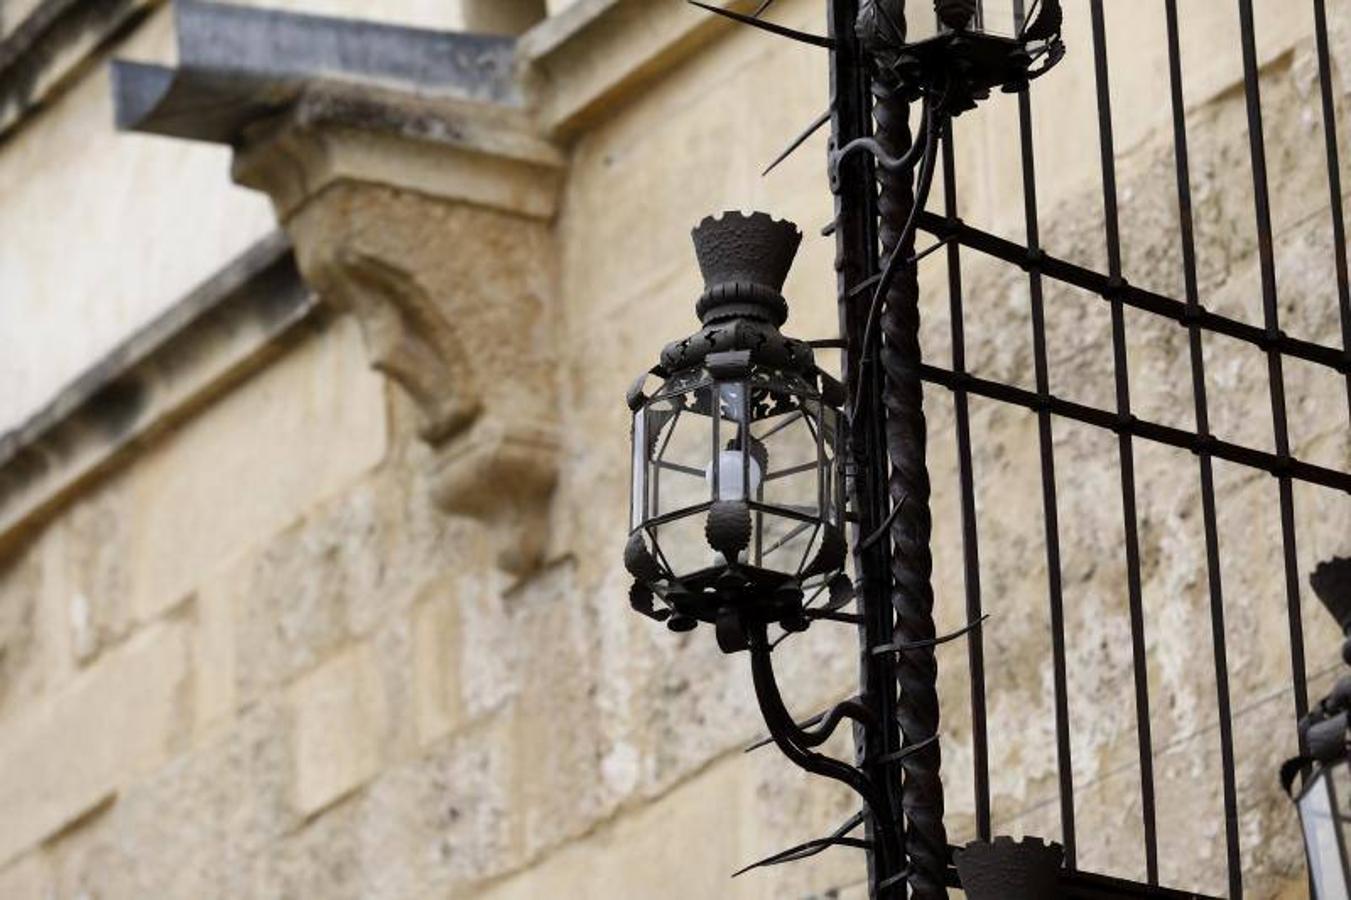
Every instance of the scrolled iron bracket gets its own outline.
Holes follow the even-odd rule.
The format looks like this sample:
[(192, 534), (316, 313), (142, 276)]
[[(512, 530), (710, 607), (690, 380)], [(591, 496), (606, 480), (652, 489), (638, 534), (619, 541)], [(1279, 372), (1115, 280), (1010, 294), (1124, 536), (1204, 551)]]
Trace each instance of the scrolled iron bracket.
[[(806, 772), (840, 782), (855, 791), (873, 821), (873, 841), (865, 848), (903, 866), (904, 852), (898, 825), (887, 812), (890, 808), (879, 786), (862, 769), (814, 750), (827, 741), (841, 721), (849, 719), (870, 727), (877, 726), (865, 702), (846, 701), (830, 709), (815, 727), (799, 725), (788, 710), (779, 687), (772, 659), (773, 648), (763, 624), (749, 623), (741, 627), (749, 652), (756, 698), (772, 741), (790, 761)], [(831, 846), (858, 844), (843, 840), (845, 834), (859, 823), (862, 819), (845, 825), (832, 836), (790, 849), (755, 865), (773, 865), (797, 860)]]

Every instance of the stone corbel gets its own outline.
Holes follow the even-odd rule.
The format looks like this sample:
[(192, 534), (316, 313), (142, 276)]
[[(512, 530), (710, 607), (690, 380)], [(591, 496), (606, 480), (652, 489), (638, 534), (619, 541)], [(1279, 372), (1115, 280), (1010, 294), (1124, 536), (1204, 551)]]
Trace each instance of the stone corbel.
[(550, 231), (554, 161), (547, 147), (532, 147), (524, 159), (504, 154), (503, 145), (522, 147), (523, 136), (493, 132), (491, 120), (462, 118), (454, 133), (493, 136), (474, 147), (437, 145), (354, 127), (349, 120), (332, 121), (315, 113), (335, 108), (330, 97), (310, 97), (281, 119), (261, 124), (236, 154), (235, 179), (270, 193), (291, 238), (302, 274), (323, 297), (358, 317), (373, 364), (409, 396), (420, 413), (419, 437), (432, 449), (429, 475), (436, 504), (448, 514), (472, 517), (490, 527), (500, 567), (517, 576), (527, 575), (543, 562), (548, 542), (549, 505), (558, 471), (555, 372), (547, 320), (555, 266)]
[(548, 508), (559, 469), (552, 330), (549, 326), (555, 263), (551, 227), (564, 159), (525, 110), (515, 71), (517, 48), (513, 39), (413, 29), (189, 0), (174, 0), (178, 67), (118, 62), (113, 73), (118, 125), (127, 129), (228, 144), (234, 149), (234, 180), (268, 194), (291, 241), (301, 274), (323, 299), (355, 315), (363, 329), (372, 364), (410, 397), (420, 416), (419, 438), (431, 449), (429, 471), (435, 502), (448, 513), (473, 517), (490, 527), (501, 567), (522, 576), (540, 565), (547, 550)]
[[(386, 192), (367, 195), (368, 188), (348, 185), (326, 201), (306, 210), (290, 227), (305, 278), (332, 304), (357, 316), (374, 366), (390, 378), (413, 401), (420, 414), (419, 438), (432, 449), (427, 473), (436, 505), (447, 513), (477, 519), (490, 529), (501, 569), (525, 577), (543, 562), (548, 545), (550, 500), (557, 477), (559, 448), (547, 349), (536, 340), (542, 333), (543, 296), (520, 290), (520, 272), (503, 271), (495, 278), (417, 271), (418, 259), (436, 255), (433, 246), (451, 255), (485, 253), (470, 241), (451, 248), (432, 238), (422, 250), (395, 254), (390, 247), (373, 247), (344, 226), (386, 206), (422, 205), (429, 201)], [(490, 305), (506, 332), (487, 332), (473, 324)], [(454, 281), (456, 288), (444, 293), (426, 282)], [(335, 241), (330, 229), (336, 225), (346, 233)]]

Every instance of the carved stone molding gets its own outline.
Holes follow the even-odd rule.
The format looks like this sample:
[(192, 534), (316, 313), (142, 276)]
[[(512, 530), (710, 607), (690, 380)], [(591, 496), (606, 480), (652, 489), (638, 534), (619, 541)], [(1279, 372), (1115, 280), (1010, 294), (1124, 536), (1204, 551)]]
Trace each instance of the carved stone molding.
[(327, 188), (301, 206), (287, 223), (302, 274), (321, 295), (359, 319), (373, 364), (405, 392), (420, 412), (419, 436), (433, 451), (428, 471), (436, 504), (449, 514), (470, 516), (491, 528), (501, 568), (519, 576), (530, 573), (543, 561), (547, 545), (549, 501), (557, 478), (558, 456), (553, 355), (549, 341), (548, 300), (553, 274), (552, 247), (547, 224), (537, 219), (370, 183), (343, 181)]
[(186, 0), (174, 0), (178, 67), (118, 62), (113, 71), (118, 125), (126, 129), (228, 144), (234, 149), (233, 178), (269, 196), (292, 243), (300, 272), (322, 299), (358, 318), (374, 366), (409, 396), (421, 419), (417, 436), (432, 450), (428, 473), (439, 508), (485, 522), (496, 541), (500, 566), (520, 576), (538, 567), (546, 551), (549, 502), (557, 479), (558, 449), (550, 300), (555, 278), (551, 227), (565, 158), (540, 132), (516, 82), (516, 42), (507, 38), (432, 31)]

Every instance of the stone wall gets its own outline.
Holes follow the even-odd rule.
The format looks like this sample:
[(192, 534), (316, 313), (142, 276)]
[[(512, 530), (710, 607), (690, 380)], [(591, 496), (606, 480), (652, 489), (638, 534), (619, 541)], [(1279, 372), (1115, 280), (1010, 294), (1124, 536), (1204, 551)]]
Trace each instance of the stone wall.
[[(669, 336), (688, 332), (700, 286), (686, 232), (710, 210), (758, 207), (798, 221), (809, 236), (788, 286), (792, 333), (814, 339), (834, 332), (833, 241), (813, 236), (831, 215), (819, 137), (766, 180), (757, 173), (826, 103), (824, 59), (814, 51), (716, 25), (672, 3), (573, 1), (521, 41), (536, 123), (564, 160), (556, 209), (509, 213), (506, 194), (456, 207), (432, 191), (340, 182), (277, 210), (325, 307), (286, 344), (208, 390), (189, 409), (0, 539), (0, 897), (105, 900), (156, 897), (290, 900), (824, 898), (860, 898), (861, 861), (851, 850), (728, 881), (741, 865), (832, 828), (852, 812), (852, 798), (800, 775), (770, 749), (741, 753), (760, 732), (744, 658), (722, 656), (706, 631), (678, 637), (628, 612), (620, 555), (628, 476), (624, 390)], [(215, 151), (111, 132), (102, 66), (94, 66), (0, 147), (0, 185), (44, 184), (24, 204), (0, 206), (0, 273), (2, 321), (51, 323), (29, 356), (71, 331), (93, 357), (101, 285), (135, 303), (165, 304), (274, 222), (236, 190)], [(1137, 878), (1143, 869), (1118, 466), (1112, 434), (1055, 423), (1081, 866)], [(1165, 882), (1218, 896), (1225, 888), (1214, 675), (1195, 457), (1137, 444), (1144, 592)], [(972, 400), (984, 597), (996, 830), (1059, 837), (1045, 559), (1034, 415)], [(1288, 633), (1273, 480), (1219, 463), (1220, 519), (1247, 897), (1302, 897), (1297, 828), (1274, 774), (1294, 746)], [(1311, 25), (1273, 0), (1257, 4), (1284, 327), (1294, 336), (1340, 344)], [(1210, 310), (1261, 323), (1245, 114), (1232, 3), (1196, 0), (1184, 18), (1202, 295)], [(545, 508), (547, 540), (534, 567), (501, 567), (502, 529), (446, 506), (438, 480), (452, 440), (427, 436), (447, 398), (416, 390), (424, 353), (451, 374), (477, 373), (485, 417), (535, 418), (540, 402), (557, 407), (557, 484)], [(1126, 276), (1170, 295), (1182, 293), (1170, 124), (1159, 54), (1162, 10), (1110, 9)], [(1068, 3), (1070, 60), (1035, 91), (1044, 244), (1049, 252), (1094, 267), (1105, 260), (1086, 2)], [(1026, 273), (964, 253), (969, 367), (977, 374), (1029, 385), (1033, 367)], [(1022, 198), (1011, 97), (958, 121), (960, 212), (971, 224), (1021, 240)], [(1113, 391), (1107, 304), (1048, 282), (1052, 390), (1073, 400), (1111, 406)], [(1185, 329), (1130, 312), (1131, 389), (1141, 418), (1192, 427)], [(964, 601), (952, 400), (929, 391), (939, 628), (962, 625)], [(1207, 339), (1212, 416), (1219, 436), (1266, 449), (1272, 442), (1264, 358), (1228, 340)], [(1327, 466), (1351, 467), (1344, 381), (1294, 363), (1286, 371), (1296, 455)], [(850, 692), (856, 660), (851, 629), (818, 625), (783, 652), (785, 690), (804, 715)], [(974, 837), (966, 654), (958, 643), (941, 651), (946, 783), (953, 841)], [(1300, 568), (1351, 549), (1351, 497), (1301, 486), (1296, 494)], [(926, 353), (939, 366), (951, 359), (946, 273), (938, 254), (923, 265)], [(389, 310), (442, 317), (469, 348), (447, 363), (454, 341), (393, 344)], [(1306, 590), (1303, 626), (1318, 690), (1335, 670), (1337, 635)], [(83, 230), (78, 253), (57, 254), (25, 222), (70, 232), (132, 210), (136, 224), (113, 252), (110, 226)], [(1351, 14), (1334, 9), (1338, 100), (1344, 128), (1351, 119)], [(520, 354), (536, 361), (517, 385), (492, 345), (513, 324), (502, 309), (530, 317)], [(383, 266), (431, 288), (428, 309), (362, 281)], [(123, 40), (168, 59), (168, 27), (157, 13)], [(816, 0), (779, 0), (775, 17), (798, 28), (823, 27)], [(66, 178), (89, 208), (43, 211)], [(557, 355), (557, 377), (541, 374), (539, 347)]]

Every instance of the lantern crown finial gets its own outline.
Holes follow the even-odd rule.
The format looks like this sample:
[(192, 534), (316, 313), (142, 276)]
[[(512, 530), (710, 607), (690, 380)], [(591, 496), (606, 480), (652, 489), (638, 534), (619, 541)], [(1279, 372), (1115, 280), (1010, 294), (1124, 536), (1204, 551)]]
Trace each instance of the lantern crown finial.
[(692, 233), (701, 271), (705, 281), (705, 290), (695, 309), (704, 324), (738, 318), (751, 318), (781, 325), (787, 320), (787, 305), (781, 291), (802, 239), (802, 233), (793, 222), (777, 220), (762, 212), (747, 214), (731, 210), (718, 217), (706, 217)]

